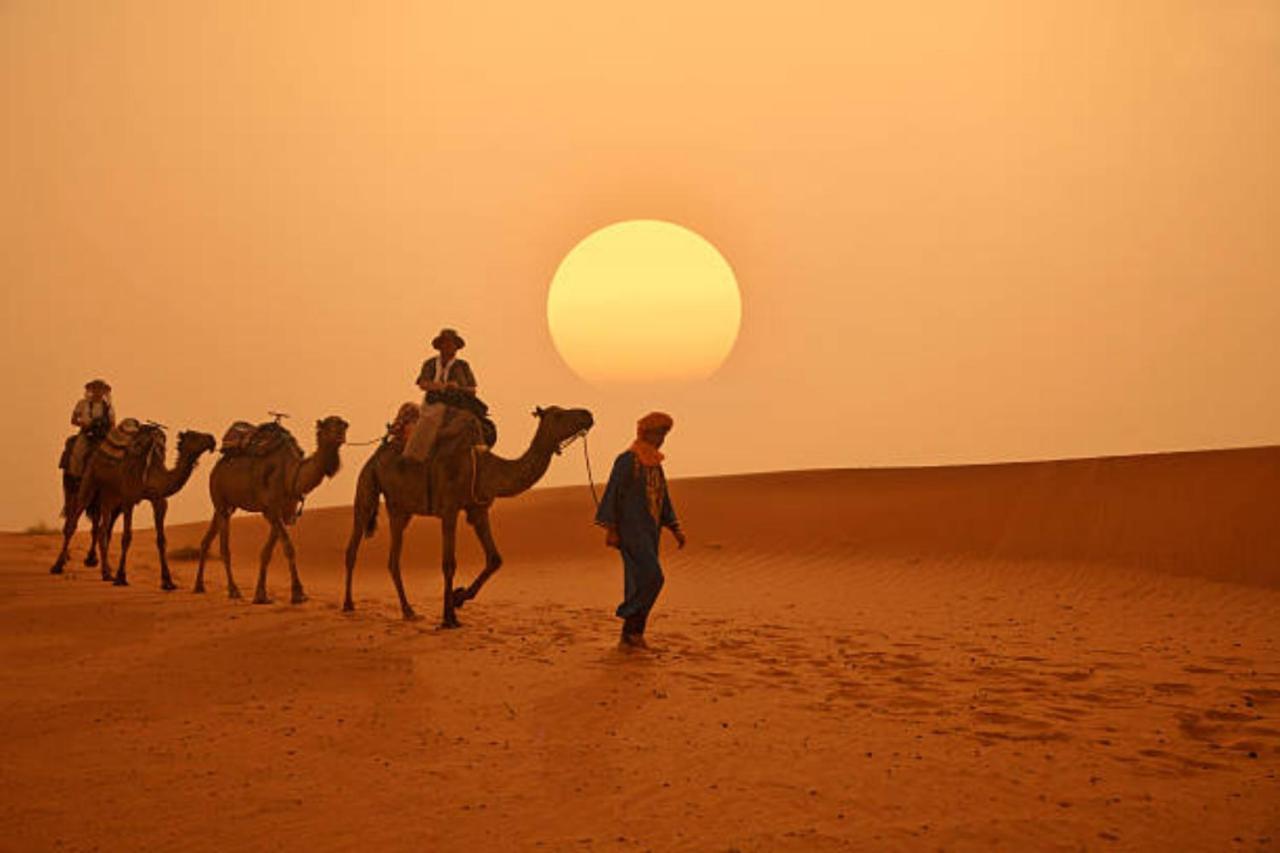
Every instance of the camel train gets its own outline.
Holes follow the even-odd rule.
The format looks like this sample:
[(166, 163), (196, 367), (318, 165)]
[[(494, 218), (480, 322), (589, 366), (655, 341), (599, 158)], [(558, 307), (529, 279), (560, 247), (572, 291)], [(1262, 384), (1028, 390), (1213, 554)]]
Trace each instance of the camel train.
[[(348, 423), (334, 415), (315, 422), (315, 449), (307, 455), (279, 417), (258, 425), (237, 421), (226, 431), (220, 445), (212, 435), (194, 431), (179, 432), (175, 468), (166, 468), (165, 429), (157, 423), (124, 419), (93, 447), (78, 477), (68, 464), (73, 438), (63, 452), (63, 545), (50, 573), (61, 574), (69, 560), (70, 543), (82, 514), (90, 516), (91, 539), (85, 565), (100, 567), (102, 580), (128, 585), (126, 568), (135, 506), (145, 500), (152, 505), (163, 590), (177, 589), (168, 564), (164, 524), (168, 500), (188, 483), (203, 453), (219, 452), (208, 482), (214, 513), (201, 543), (193, 592), (203, 594), (205, 565), (213, 539), (218, 538), (229, 599), (242, 597), (231, 570), (230, 518), (238, 510), (261, 513), (271, 528), (261, 553), (253, 604), (270, 604), (266, 584), (268, 568), (277, 544), (282, 541), (291, 576), (291, 603), (307, 601), (288, 528), (297, 519), (306, 496), (339, 471)], [(360, 543), (375, 533), (380, 501), (386, 504), (391, 541), (388, 566), (405, 620), (417, 618), (404, 589), (400, 566), (404, 531), (414, 515), (439, 518), (442, 532), (442, 627), (459, 627), (456, 611), (473, 598), (502, 564), (488, 512), (495, 499), (517, 496), (538, 483), (565, 445), (593, 428), (593, 417), (587, 409), (537, 408), (532, 415), (539, 421), (530, 445), (517, 459), (502, 458), (489, 449), (496, 437), (490, 421), (464, 408), (449, 408), (428, 461), (420, 462), (403, 456), (418, 408), (408, 403), (384, 435), (359, 474), (353, 505), (353, 526), (345, 557), (344, 611), (354, 610), (352, 584)], [(454, 587), (457, 524), (461, 514), (472, 527), (485, 553), (485, 566), (469, 585)], [(109, 552), (115, 523), (124, 517), (117, 570), (110, 569)]]

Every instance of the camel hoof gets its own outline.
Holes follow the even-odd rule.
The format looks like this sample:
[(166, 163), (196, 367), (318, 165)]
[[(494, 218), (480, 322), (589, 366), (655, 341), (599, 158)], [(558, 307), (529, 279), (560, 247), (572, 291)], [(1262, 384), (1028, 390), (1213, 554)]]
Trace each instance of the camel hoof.
[(162, 591), (173, 591), (179, 588), (172, 580), (166, 580), (162, 581), (161, 588)]
[(294, 591), (291, 596), (291, 604), (296, 605), (304, 603), (308, 601), (308, 597), (303, 591)]
[(103, 572), (101, 576), (102, 581), (107, 582), (113, 582), (114, 578), (111, 573), (107, 572)]
[(128, 586), (128, 580), (123, 576), (118, 576), (112, 582), (114, 586)]
[(406, 608), (401, 611), (404, 621), (417, 621), (422, 618), (411, 608)]
[(354, 605), (352, 601), (349, 599), (343, 602), (342, 609), (343, 612), (352, 612), (355, 610)]
[(457, 629), (462, 627), (461, 623), (455, 618), (451, 620), (447, 619), (443, 620), (440, 627), (447, 630)]
[(98, 563), (97, 555), (91, 552), (86, 556), (84, 563), (85, 567), (96, 567)]
[(205, 594), (205, 588), (203, 584), (199, 583), (194, 586), (192, 590), (193, 594)]
[(49, 569), (50, 574), (58, 575), (64, 573), (64, 566), (61, 564), (55, 564)]
[(257, 592), (251, 602), (256, 605), (263, 605), (272, 604), (275, 602), (263, 592)]
[(237, 600), (242, 598), (242, 594), (237, 587), (232, 587), (228, 589), (228, 598)]

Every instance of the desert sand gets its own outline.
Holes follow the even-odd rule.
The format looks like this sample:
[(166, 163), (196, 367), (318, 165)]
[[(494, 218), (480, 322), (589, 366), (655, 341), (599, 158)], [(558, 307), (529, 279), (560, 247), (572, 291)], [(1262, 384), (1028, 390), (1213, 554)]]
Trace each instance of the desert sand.
[[(621, 569), (594, 526), (586, 488), (540, 490), (498, 505), (494, 523), (507, 566), (461, 614), (462, 630), (439, 631), (438, 529), (430, 519), (413, 522), (405, 554), (410, 597), (426, 620), (403, 623), (386, 573), (386, 529), (365, 544), (356, 578), (357, 612), (339, 611), (342, 552), (350, 525), (349, 509), (307, 510), (295, 532), (311, 602), (289, 606), (287, 570), (277, 554), (269, 607), (227, 600), (220, 563), (211, 563), (209, 594), (192, 595), (193, 562), (173, 564), (181, 592), (161, 593), (150, 535), (136, 537), (128, 589), (110, 587), (82, 565), (83, 533), (67, 576), (47, 575), (58, 542), (51, 536), (0, 536), (0, 848), (8, 850), (410, 849), (414, 850), (1275, 849), (1280, 839), (1280, 447), (1091, 460), (926, 469), (822, 471), (674, 481), (673, 496), (691, 539), (686, 551), (666, 550), (667, 585), (650, 627), (651, 654), (615, 649)], [(232, 529), (238, 583), (250, 589), (266, 523), (243, 516)], [(467, 531), (459, 578), (469, 581), (481, 563)], [(195, 544), (204, 525), (171, 527), (170, 547)]]

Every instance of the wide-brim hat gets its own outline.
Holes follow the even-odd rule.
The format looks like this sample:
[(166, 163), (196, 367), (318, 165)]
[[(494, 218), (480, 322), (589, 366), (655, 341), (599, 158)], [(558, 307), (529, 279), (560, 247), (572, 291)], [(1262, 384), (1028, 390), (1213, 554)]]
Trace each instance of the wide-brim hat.
[(443, 342), (447, 339), (454, 341), (456, 349), (461, 349), (465, 346), (465, 342), (455, 329), (449, 328), (444, 328), (440, 332), (431, 342), (431, 346), (435, 349), (439, 350)]
[(84, 384), (85, 390), (95, 390), (99, 389), (106, 392), (111, 391), (111, 386), (105, 380), (99, 379), (94, 379)]

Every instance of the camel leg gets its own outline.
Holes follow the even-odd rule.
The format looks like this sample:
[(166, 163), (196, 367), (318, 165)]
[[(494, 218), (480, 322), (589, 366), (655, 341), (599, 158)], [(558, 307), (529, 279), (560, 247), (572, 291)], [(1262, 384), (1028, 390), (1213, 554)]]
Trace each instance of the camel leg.
[[(79, 519), (83, 511), (76, 501), (68, 501), (65, 505), (65, 515), (63, 531), (64, 538), (62, 548), (59, 554), (50, 570), (50, 574), (62, 574), (69, 557), (69, 543), (77, 528)], [(93, 537), (90, 542), (89, 553), (91, 557), (94, 553), (98, 536), (98, 525), (94, 518), (93, 531)]]
[(90, 513), (91, 533), (91, 544), (85, 557), (84, 564), (87, 567), (94, 567), (98, 565), (98, 560), (94, 544), (97, 540), (99, 532), (99, 520), (96, 514)]
[(268, 539), (263, 548), (260, 559), (260, 570), (253, 600), (253, 604), (269, 604), (273, 602), (268, 596), (266, 587), (267, 569), (279, 536), (279, 525), (275, 520), (268, 518), (271, 527)]
[(456, 628), (461, 626), (456, 616), (453, 593), (453, 581), (456, 571), (456, 548), (457, 512), (445, 512), (441, 518), (442, 532), (442, 548), (443, 552), (442, 569), (444, 579), (442, 628)]
[(345, 554), (345, 595), (342, 609), (349, 612), (354, 610), (352, 587), (354, 570), (361, 541), (365, 533), (365, 525), (361, 520), (357, 506), (353, 528)]
[(201, 594), (205, 592), (204, 579), (204, 573), (207, 556), (213, 540), (217, 535), (221, 513), (215, 509), (215, 513), (205, 534), (200, 544), (197, 573), (193, 589), (194, 593)]
[(161, 569), (161, 590), (170, 591), (177, 588), (172, 576), (167, 560), (167, 541), (164, 524), (167, 513), (167, 498), (158, 498), (152, 502), (154, 525), (156, 533), (156, 542)]
[[(401, 570), (401, 560), (403, 545), (403, 534), (412, 516), (408, 513), (389, 512), (390, 546), (388, 568), (398, 595), (404, 619), (408, 620), (417, 619), (416, 614), (409, 603), (403, 585)], [(350, 580), (350, 574), (348, 574), (348, 584)], [(350, 592), (348, 586), (348, 597)]]
[(113, 585), (120, 586), (127, 586), (126, 564), (128, 553), (132, 540), (132, 524), (133, 506), (128, 506), (123, 512), (123, 526), (121, 544), (121, 552)]
[(233, 577), (231, 565), (231, 553), (229, 537), (231, 510), (220, 513), (219, 527), (220, 541), (220, 555), (225, 568), (227, 579), (227, 594), (229, 599), (238, 599), (242, 597)]
[(283, 548), (288, 562), (291, 575), (291, 604), (300, 604), (306, 602), (307, 598), (296, 567), (296, 552), (285, 524), (281, 521), (277, 521), (276, 525), (283, 543)]
[(488, 508), (474, 510), (471, 517), (474, 529), (486, 556), (486, 564), (484, 569), (468, 587), (455, 589), (453, 595), (455, 607), (460, 608), (468, 601), (475, 598), (488, 579), (501, 568), (503, 561), (493, 537)]
[(109, 561), (108, 557), (110, 542), (113, 533), (114, 525), (118, 516), (116, 511), (109, 511), (105, 509), (100, 509), (101, 520), (98, 546), (100, 563), (103, 581), (113, 581), (113, 576), (109, 566)]

